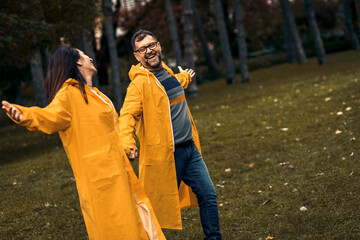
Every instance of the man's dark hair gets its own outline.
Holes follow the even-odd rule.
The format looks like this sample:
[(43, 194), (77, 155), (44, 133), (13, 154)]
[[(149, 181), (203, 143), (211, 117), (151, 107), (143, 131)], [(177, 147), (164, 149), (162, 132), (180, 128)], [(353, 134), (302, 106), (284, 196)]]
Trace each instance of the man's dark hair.
[(152, 36), (154, 39), (155, 40), (157, 41), (157, 39), (153, 33), (149, 31), (142, 29), (139, 30), (135, 33), (133, 35), (131, 39), (131, 42), (133, 50), (134, 52), (136, 49), (135, 42), (138, 42), (142, 40), (148, 35)]

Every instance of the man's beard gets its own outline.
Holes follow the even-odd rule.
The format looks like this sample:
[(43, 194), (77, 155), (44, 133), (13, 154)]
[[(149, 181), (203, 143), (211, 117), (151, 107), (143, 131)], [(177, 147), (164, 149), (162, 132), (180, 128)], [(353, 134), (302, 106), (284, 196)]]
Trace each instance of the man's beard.
[(155, 58), (159, 59), (158, 60), (158, 61), (150, 63), (147, 59), (146, 57), (145, 60), (145, 65), (146, 63), (147, 67), (152, 68), (160, 68), (162, 63), (161, 58), (161, 54), (156, 52), (148, 55), (150, 56), (148, 57), (151, 57), (155, 55)]

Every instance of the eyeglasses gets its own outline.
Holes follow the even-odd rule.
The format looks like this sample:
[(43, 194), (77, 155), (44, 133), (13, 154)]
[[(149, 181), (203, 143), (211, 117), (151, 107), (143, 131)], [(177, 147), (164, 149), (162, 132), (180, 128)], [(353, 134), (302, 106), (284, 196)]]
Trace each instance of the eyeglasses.
[(152, 50), (156, 48), (157, 47), (157, 43), (159, 42), (153, 42), (151, 43), (146, 46), (141, 47), (137, 50), (133, 51), (136, 52), (140, 52), (138, 53), (142, 54), (146, 53), (147, 49)]

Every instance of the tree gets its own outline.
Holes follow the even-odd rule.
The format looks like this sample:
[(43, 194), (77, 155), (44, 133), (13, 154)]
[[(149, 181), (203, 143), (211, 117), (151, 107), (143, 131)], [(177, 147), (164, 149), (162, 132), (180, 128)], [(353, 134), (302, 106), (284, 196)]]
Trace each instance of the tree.
[(215, 15), (219, 33), (220, 37), (220, 42), (222, 50), (227, 78), (227, 83), (230, 84), (236, 83), (235, 71), (233, 61), (227, 30), (226, 23), (225, 25), (224, 13), (222, 4), (222, 0), (214, 0), (215, 11)]
[[(307, 60), (305, 54), (299, 34), (298, 29), (297, 31), (296, 25), (291, 7), (289, 1), (290, 0), (280, 0), (282, 10), (285, 36), (287, 45), (287, 51), (288, 55), (295, 55), (297, 61), (301, 64), (305, 63)], [(293, 56), (291, 56), (292, 60)]]
[(114, 33), (113, 22), (113, 15), (112, 4), (111, 0), (103, 0), (104, 25), (106, 40), (107, 38), (108, 47), (109, 51), (111, 68), (112, 78), (113, 90), (116, 110), (120, 110), (123, 104), (121, 88), (120, 73), (120, 69), (118, 59), (118, 55), (117, 50)]
[(353, 49), (355, 50), (359, 50), (360, 48), (358, 39), (355, 32), (352, 20), (352, 16), (351, 11), (350, 4), (349, 0), (343, 0), (342, 3), (343, 1), (344, 14), (347, 32), (349, 39)]
[(33, 84), (36, 100), (36, 104), (40, 107), (45, 107), (47, 104), (47, 99), (43, 86), (44, 77), (43, 70), (42, 59), (39, 47), (34, 54), (34, 55), (30, 62), (30, 66)]
[[(64, 39), (68, 43), (72, 44), (75, 36), (82, 33), (83, 28), (92, 28), (94, 24), (94, 20), (98, 13), (96, 0), (74, 0), (70, 1), (66, 0), (40, 1), (4, 0), (0, 2), (1, 15), (0, 13), (0, 53), (2, 57), (1, 65), (16, 66), (10, 69), (23, 69), (30, 64), (30, 66), (36, 98), (39, 105), (42, 106), (46, 105), (43, 100), (45, 95), (42, 88), (43, 74), (43, 64), (41, 60), (40, 47), (48, 46), (52, 50), (56, 48), (60, 45), (60, 38)], [(12, 79), (7, 79), (8, 82), (19, 84), (19, 81), (12, 81)]]
[(297, 61), (297, 56), (296, 47), (294, 43), (293, 37), (290, 28), (289, 23), (287, 19), (287, 16), (285, 11), (282, 11), (283, 23), (284, 30), (285, 44), (285, 49), (287, 54), (287, 58), (288, 62), (292, 63)]
[(192, 7), (194, 20), (195, 20), (196, 28), (203, 50), (207, 64), (208, 67), (211, 74), (213, 78), (216, 78), (218, 74), (217, 73), (216, 67), (211, 53), (209, 48), (208, 43), (204, 30), (202, 23), (200, 19), (196, 5), (194, 0), (190, 0), (191, 6)]
[[(183, 5), (184, 25), (184, 50), (185, 54), (186, 67), (194, 70), (195, 72), (194, 56), (194, 52), (193, 31), (193, 12), (190, 0), (182, 0)], [(195, 76), (194, 78), (193, 76), (192, 82), (191, 82), (186, 90), (186, 92), (189, 98), (196, 98), (198, 95), (198, 89)]]
[(245, 34), (244, 26), (243, 22), (242, 5), (242, 1), (240, 0), (235, 0), (235, 13), (236, 17), (237, 35), (238, 49), (239, 53), (239, 57), (242, 81), (243, 83), (248, 82), (250, 81), (248, 68), (247, 61), (246, 56), (247, 58), (247, 50)]
[(309, 24), (311, 34), (312, 34), (316, 52), (318, 57), (318, 61), (319, 65), (325, 65), (327, 62), (326, 54), (325, 51), (318, 27), (316, 20), (315, 15), (312, 4), (312, 0), (304, 0), (306, 12)]
[[(84, 51), (89, 57), (93, 59), (93, 63), (96, 68), (97, 68), (96, 56), (95, 53), (93, 44), (93, 40), (94, 36), (90, 30), (88, 29), (84, 29), (82, 36), (82, 39), (84, 47)], [(93, 78), (93, 86), (98, 87), (99, 85), (99, 81), (97, 73)]]
[(179, 38), (178, 36), (176, 23), (172, 7), (171, 0), (165, 0), (165, 4), (167, 16), (171, 39), (175, 57), (177, 67), (182, 65), (182, 61), (181, 50), (179, 42)]

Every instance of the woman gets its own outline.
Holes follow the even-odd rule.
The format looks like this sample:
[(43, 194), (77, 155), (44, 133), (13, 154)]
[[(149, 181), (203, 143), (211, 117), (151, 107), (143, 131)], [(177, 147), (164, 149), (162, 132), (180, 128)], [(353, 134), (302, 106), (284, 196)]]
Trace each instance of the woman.
[(59, 132), (60, 137), (71, 165), (75, 178), (81, 207), (87, 230), (90, 239), (109, 240), (165, 239), (151, 206), (128, 160), (122, 150), (118, 136), (118, 116), (111, 101), (96, 88), (92, 87), (92, 77), (98, 72), (92, 63), (92, 59), (79, 50), (71, 47), (61, 47), (53, 55), (49, 64), (44, 86), (50, 103), (46, 108), (32, 107), (28, 108), (2, 101), (3, 107), (11, 119), (31, 131), (40, 131), (48, 134)]

